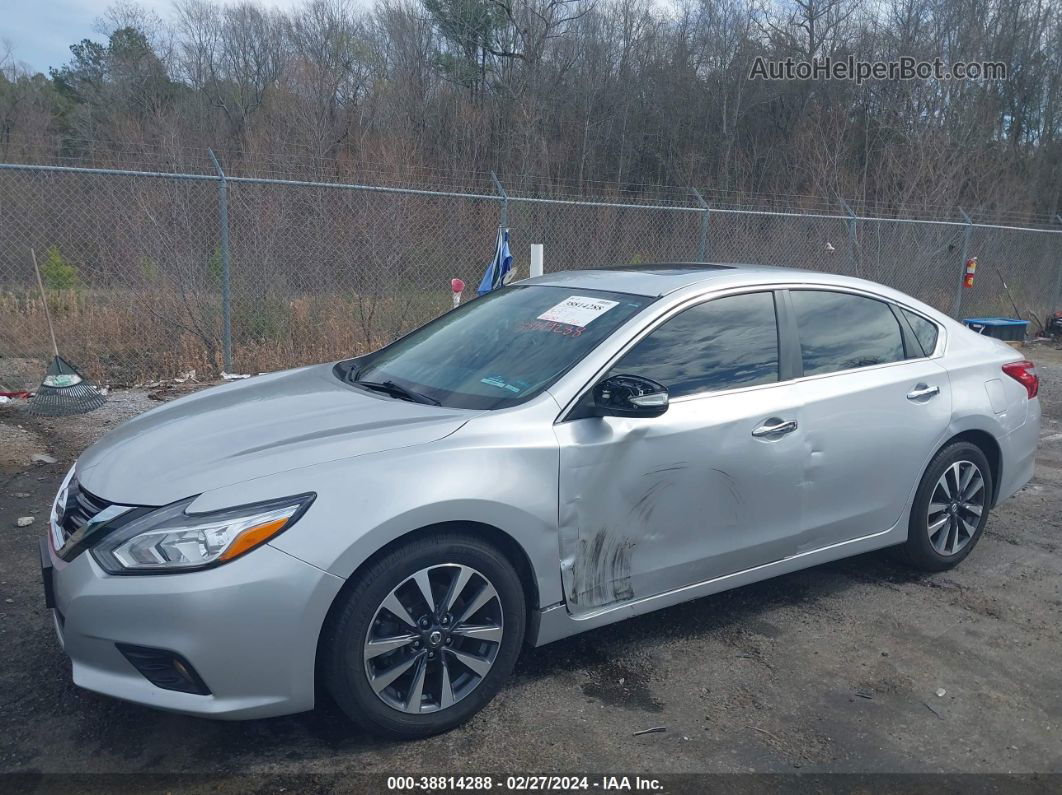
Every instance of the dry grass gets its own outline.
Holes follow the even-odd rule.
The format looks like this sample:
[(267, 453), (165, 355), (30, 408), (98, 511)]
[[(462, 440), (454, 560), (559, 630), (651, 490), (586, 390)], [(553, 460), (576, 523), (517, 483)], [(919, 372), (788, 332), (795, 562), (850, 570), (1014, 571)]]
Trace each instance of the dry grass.
[[(94, 380), (115, 385), (133, 385), (172, 377), (193, 369), (203, 377), (217, 376), (222, 370), (221, 301), (216, 292), (153, 288), (149, 290), (117, 289), (50, 290), (48, 299), (61, 354)], [(443, 290), (427, 291), (411, 287), (387, 296), (341, 292), (285, 296), (265, 289), (253, 298), (235, 295), (232, 310), (234, 369), (238, 372), (261, 372), (338, 359), (375, 349), (450, 309), (450, 296)], [(0, 356), (40, 360), (42, 370), (51, 354), (43, 303), (35, 291), (0, 291)], [(964, 293), (963, 316), (1013, 313), (1005, 296), (987, 291), (974, 302)], [(928, 286), (920, 291), (923, 299), (940, 308), (950, 307), (954, 291)]]
[[(158, 291), (104, 290), (50, 291), (48, 300), (61, 354), (80, 367), (87, 376), (102, 383), (129, 385), (171, 377), (193, 369), (203, 376), (217, 375), (222, 369), (221, 314), (220, 300), (214, 295)], [(380, 346), (449, 309), (449, 295), (441, 292), (412, 292), (392, 297), (321, 294), (290, 298), (268, 294), (251, 300), (234, 299), (232, 308), (234, 369), (239, 372), (259, 372), (348, 357)], [(0, 350), (5, 355), (40, 359), (43, 363), (52, 355), (42, 299), (29, 292), (0, 292)]]

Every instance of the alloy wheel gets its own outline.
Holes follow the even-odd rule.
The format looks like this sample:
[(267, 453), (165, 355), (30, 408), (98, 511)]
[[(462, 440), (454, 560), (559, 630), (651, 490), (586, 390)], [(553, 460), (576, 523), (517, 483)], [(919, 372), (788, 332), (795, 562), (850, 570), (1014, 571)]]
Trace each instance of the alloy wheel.
[(984, 476), (977, 465), (967, 460), (961, 460), (950, 465), (940, 477), (931, 495), (927, 513), (927, 527), (931, 545), (938, 554), (945, 556), (955, 555), (969, 543), (975, 534), (985, 508), (986, 489)]
[(500, 648), (504, 631), (502, 606), (497, 590), (481, 572), (463, 564), (447, 563), (421, 569), (394, 588), (377, 608), (364, 641), (364, 664), (370, 687), (385, 704), (404, 713), (421, 714), (446, 709), (469, 695), (490, 671)]

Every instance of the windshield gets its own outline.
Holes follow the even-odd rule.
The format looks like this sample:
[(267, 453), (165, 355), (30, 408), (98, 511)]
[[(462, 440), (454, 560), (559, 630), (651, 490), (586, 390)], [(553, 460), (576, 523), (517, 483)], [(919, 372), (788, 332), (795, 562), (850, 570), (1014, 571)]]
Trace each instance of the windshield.
[(388, 346), (354, 363), (347, 381), (389, 386), (391, 394), (397, 394), (393, 387), (451, 408), (495, 409), (523, 402), (544, 390), (631, 317), (652, 302), (654, 298), (579, 288), (521, 285), (494, 291), (446, 314)]

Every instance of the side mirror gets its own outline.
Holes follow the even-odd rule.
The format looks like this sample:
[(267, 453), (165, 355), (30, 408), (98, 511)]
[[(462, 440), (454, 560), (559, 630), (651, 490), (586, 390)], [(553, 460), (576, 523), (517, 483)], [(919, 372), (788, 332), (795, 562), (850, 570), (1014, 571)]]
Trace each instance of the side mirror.
[(622, 374), (609, 377), (597, 384), (593, 390), (593, 412), (594, 416), (657, 417), (666, 412), (670, 403), (667, 388), (661, 384), (650, 379), (639, 376)]

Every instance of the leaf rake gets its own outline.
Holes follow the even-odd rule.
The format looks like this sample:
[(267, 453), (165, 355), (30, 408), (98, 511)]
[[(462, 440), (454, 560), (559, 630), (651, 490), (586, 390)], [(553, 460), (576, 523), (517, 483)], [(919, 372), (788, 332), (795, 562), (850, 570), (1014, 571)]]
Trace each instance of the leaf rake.
[(27, 413), (39, 416), (66, 416), (87, 413), (105, 404), (105, 399), (92, 384), (85, 380), (76, 368), (60, 356), (52, 323), (46, 294), (34, 250), (30, 250), (51, 339), (54, 356), (48, 368), (44, 379), (27, 406)]

